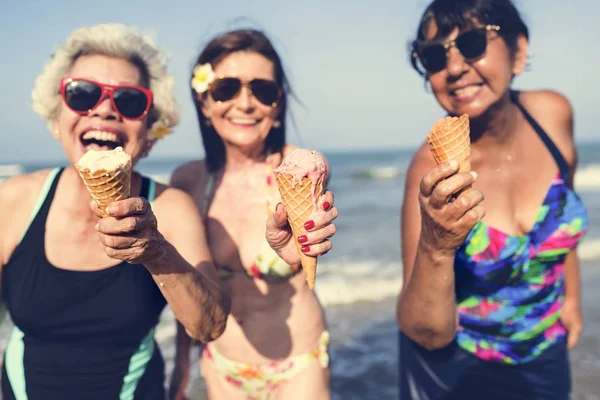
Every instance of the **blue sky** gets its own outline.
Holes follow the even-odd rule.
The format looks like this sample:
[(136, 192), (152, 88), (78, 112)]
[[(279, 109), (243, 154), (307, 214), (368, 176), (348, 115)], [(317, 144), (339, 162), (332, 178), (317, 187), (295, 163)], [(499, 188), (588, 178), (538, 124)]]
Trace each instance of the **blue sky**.
[[(189, 0), (143, 1), (106, 0), (95, 2), (52, 0), (23, 0), (16, 2), (4, 2), (0, 7), (0, 46), (3, 50), (3, 61), (0, 65), (4, 94), (0, 99), (3, 116), (0, 120), (0, 163), (15, 161), (23, 162), (62, 159), (62, 150), (31, 107), (30, 93), (35, 79), (50, 55), (64, 40), (70, 31), (80, 26), (108, 22), (119, 22), (135, 26), (152, 35), (171, 55), (170, 70), (177, 80), (176, 95), (182, 107), (182, 121), (174, 134), (155, 146), (152, 157), (194, 157), (202, 154), (201, 142), (186, 80), (194, 59), (208, 39), (227, 28), (252, 26), (264, 29), (273, 40), (283, 59), (295, 90), (305, 106), (292, 105), (299, 130), (289, 132), (290, 141), (308, 147), (327, 149), (385, 148), (414, 146), (423, 140), (434, 120), (443, 114), (432, 96), (425, 91), (422, 79), (411, 69), (407, 58), (406, 47), (415, 32), (419, 17), (428, 2), (421, 0), (305, 0), (297, 1), (265, 0), (193, 1)], [(551, 88), (566, 94), (575, 108), (577, 140), (599, 140), (600, 134), (596, 128), (598, 108), (600, 54), (598, 48), (600, 3), (581, 0), (516, 0), (531, 31), (531, 69), (515, 81), (516, 88)], [(245, 18), (243, 23), (234, 22), (241, 17)]]

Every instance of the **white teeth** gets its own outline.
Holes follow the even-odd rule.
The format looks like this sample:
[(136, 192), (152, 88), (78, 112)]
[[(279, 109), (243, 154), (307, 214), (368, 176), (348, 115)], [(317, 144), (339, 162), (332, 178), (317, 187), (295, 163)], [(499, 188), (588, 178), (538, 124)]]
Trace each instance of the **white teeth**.
[(479, 89), (479, 86), (475, 85), (471, 85), (460, 89), (455, 90), (454, 92), (456, 96), (466, 96), (471, 94), (475, 92)]
[(257, 121), (254, 119), (235, 118), (230, 119), (230, 121), (235, 124), (244, 125), (252, 125), (256, 123)]
[(101, 141), (119, 142), (119, 140), (116, 134), (111, 132), (99, 131), (87, 131), (82, 137), (82, 139), (86, 140), (93, 139)]

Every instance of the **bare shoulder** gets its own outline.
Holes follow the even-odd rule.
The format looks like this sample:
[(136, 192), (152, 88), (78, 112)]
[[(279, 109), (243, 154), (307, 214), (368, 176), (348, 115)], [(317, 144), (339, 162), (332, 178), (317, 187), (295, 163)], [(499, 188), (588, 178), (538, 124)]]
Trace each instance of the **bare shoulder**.
[(11, 213), (21, 208), (27, 208), (27, 203), (32, 203), (31, 208), (51, 171), (52, 170), (42, 170), (33, 173), (20, 175), (12, 177), (0, 182), (0, 206), (5, 210), (10, 210)]
[(427, 143), (423, 143), (415, 152), (412, 158), (406, 173), (406, 186), (405, 190), (409, 190), (414, 187), (419, 185), (423, 177), (431, 170), (436, 167), (437, 164), (432, 156)]
[(195, 219), (195, 214), (199, 214), (196, 204), (188, 193), (181, 189), (157, 183), (156, 193), (157, 194), (152, 207), (158, 221), (159, 226), (168, 228), (171, 225), (176, 224), (181, 222), (181, 218), (185, 218), (186, 220)]
[(196, 160), (184, 164), (175, 169), (171, 176), (170, 185), (174, 188), (180, 189), (188, 193), (192, 193), (198, 185), (204, 186), (208, 177), (208, 173), (205, 164), (205, 160)]
[(567, 97), (555, 91), (549, 90), (540, 90), (536, 91), (527, 91), (521, 92), (520, 99), (524, 107), (529, 111), (532, 116), (547, 133), (570, 164), (573, 164), (575, 156), (574, 134), (573, 127), (573, 109), (570, 102)]

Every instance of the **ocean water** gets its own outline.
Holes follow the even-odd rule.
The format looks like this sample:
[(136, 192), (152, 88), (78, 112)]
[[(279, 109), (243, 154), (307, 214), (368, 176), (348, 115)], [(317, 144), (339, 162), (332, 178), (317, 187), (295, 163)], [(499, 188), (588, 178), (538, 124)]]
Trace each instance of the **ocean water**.
[[(402, 267), (400, 260), (399, 211), (403, 196), (404, 176), (413, 150), (386, 150), (353, 152), (325, 152), (332, 169), (330, 188), (335, 194), (335, 202), (340, 211), (340, 216), (336, 222), (338, 233), (334, 239), (334, 250), (320, 259), (316, 291), (325, 309), (331, 333), (332, 387), (335, 399), (397, 399), (397, 330), (395, 320), (395, 299), (401, 286)], [(574, 400), (600, 399), (600, 384), (596, 378), (600, 373), (600, 296), (598, 289), (600, 281), (600, 153), (600, 142), (579, 146), (579, 169), (575, 181), (576, 189), (589, 209), (591, 229), (579, 251), (584, 277), (584, 311), (587, 324), (581, 343), (572, 353), (574, 384)], [(173, 342), (175, 331), (172, 314), (166, 310), (157, 331), (157, 337), (165, 356), (169, 374), (174, 353)], [(137, 170), (165, 182), (173, 170), (187, 160), (153, 160), (149, 158), (139, 164)], [(203, 383), (195, 366), (189, 394), (191, 399), (205, 399)], [(0, 176), (39, 169), (49, 165), (24, 165), (0, 166)], [(0, 328), (0, 349), (5, 345), (10, 327), (9, 321)]]

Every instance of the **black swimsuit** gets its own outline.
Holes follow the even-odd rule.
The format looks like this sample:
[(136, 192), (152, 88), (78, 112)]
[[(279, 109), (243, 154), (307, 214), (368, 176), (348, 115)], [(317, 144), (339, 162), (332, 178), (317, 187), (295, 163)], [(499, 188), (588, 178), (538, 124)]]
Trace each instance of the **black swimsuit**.
[[(29, 227), (2, 272), (2, 297), (15, 325), (7, 346), (2, 374), (2, 399), (59, 400), (108, 400), (117, 399), (164, 400), (164, 363), (153, 334), (166, 301), (144, 265), (123, 263), (105, 269), (93, 271), (77, 271), (61, 269), (51, 264), (46, 257), (44, 237), (47, 217), (62, 170), (57, 169), (51, 173), (41, 193)], [(144, 177), (140, 195), (152, 202), (156, 183)]]

